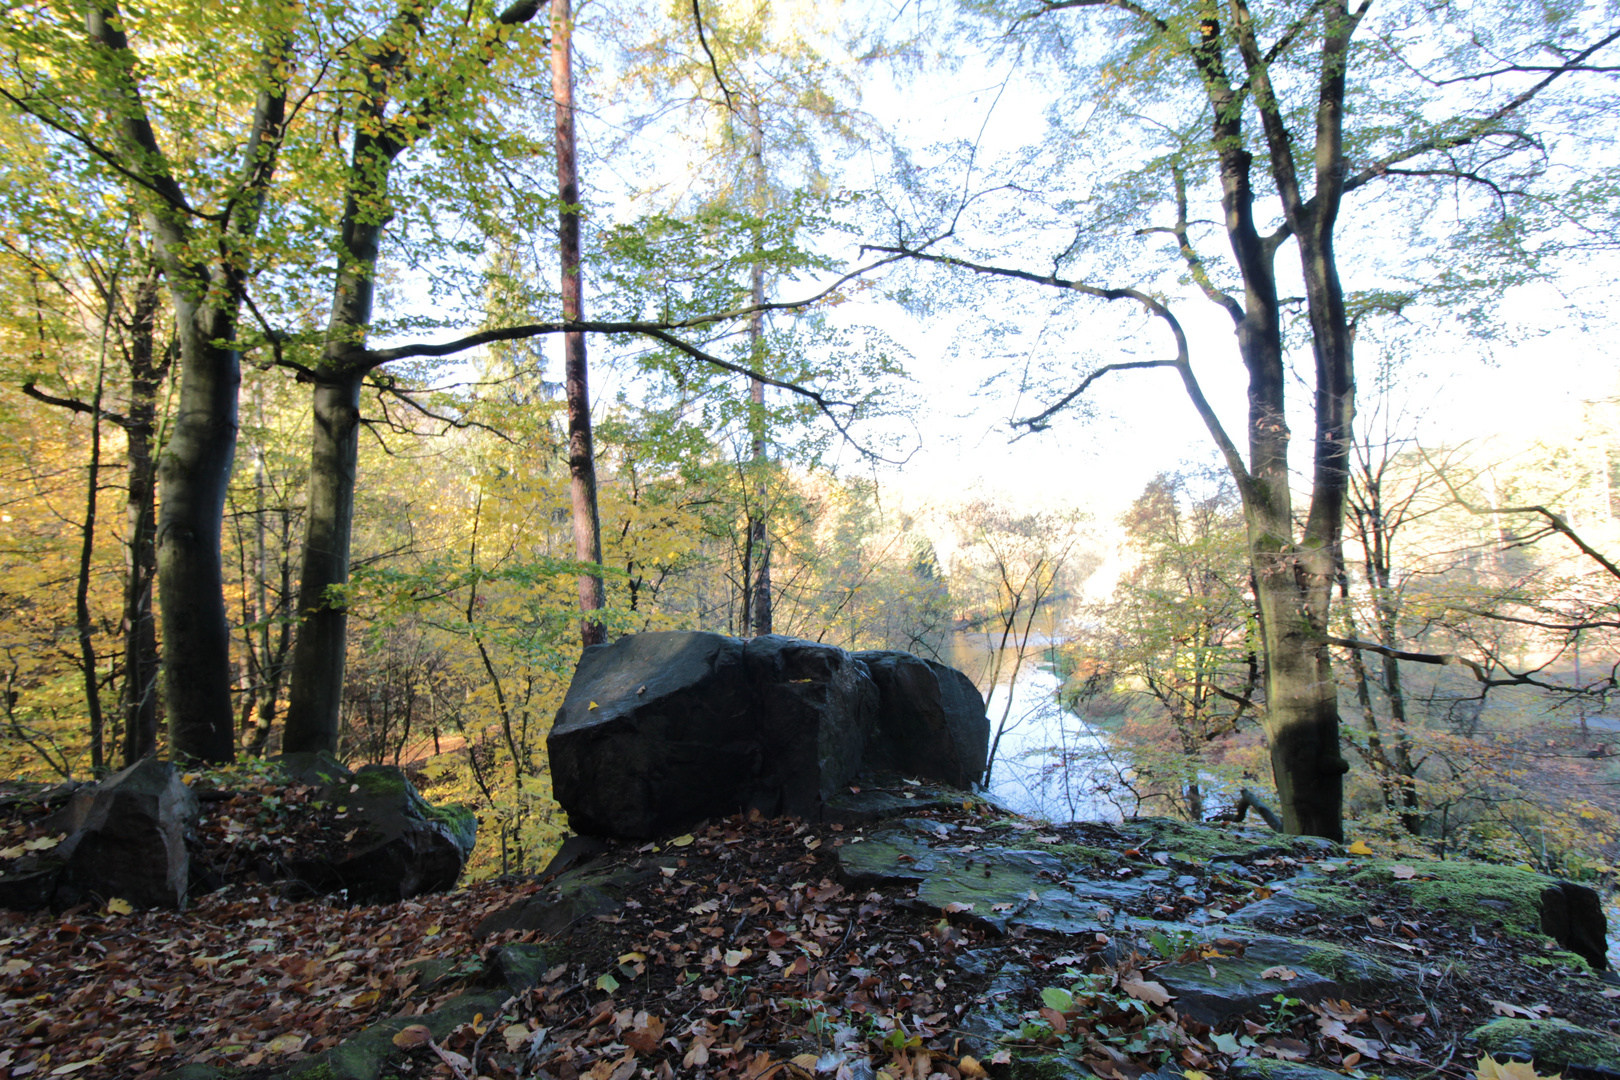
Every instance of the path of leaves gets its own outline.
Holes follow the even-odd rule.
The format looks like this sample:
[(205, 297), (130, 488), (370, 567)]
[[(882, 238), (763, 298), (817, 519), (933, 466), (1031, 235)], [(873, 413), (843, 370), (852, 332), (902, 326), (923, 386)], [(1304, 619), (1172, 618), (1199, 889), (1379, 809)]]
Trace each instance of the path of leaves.
[[(1212, 1029), (1180, 1017), (1153, 980), (1153, 969), (1172, 958), (1109, 947), (1107, 938), (988, 937), (969, 912), (922, 910), (904, 888), (850, 891), (836, 879), (836, 850), (865, 839), (860, 828), (730, 819), (656, 847), (623, 845), (604, 858), (628, 862), (653, 856), (669, 870), (622, 911), (570, 927), (554, 941), (521, 932), (475, 942), (471, 930), (485, 916), (537, 890), (538, 882), (500, 882), (400, 904), (347, 908), (328, 901), (289, 902), (254, 884), (229, 885), (182, 913), (113, 914), (108, 909), (0, 917), (0, 1076), (154, 1077), (188, 1062), (271, 1068), (317, 1053), (384, 1017), (420, 1017), (476, 983), (477, 958), (506, 943), (550, 944), (561, 951), (540, 984), (437, 1041), (422, 1027), (401, 1031), (391, 1076), (630, 1080), (643, 1077), (888, 1077), (927, 1080), (977, 1078), (1014, 1053), (1061, 1050), (1110, 1080), (1134, 1080), (1162, 1066), (1219, 1073), (1237, 1056), (1261, 1055), (1401, 1076), (1470, 1076), (1475, 1055), (1464, 1033), (1492, 1015), (1516, 1010), (1601, 1027), (1617, 1014), (1591, 981), (1523, 962), (1523, 948), (1494, 927), (1444, 927), (1372, 893), (1365, 925), (1302, 925), (1296, 931), (1416, 964), (1423, 974), (1394, 1001), (1349, 1001), (1275, 1009)], [(1264, 857), (1202, 873), (1206, 908), (1232, 910), (1296, 868)], [(1079, 824), (1041, 831), (1032, 839), (1115, 850), (1115, 876), (1158, 865), (1130, 837), (1105, 825)], [(994, 1005), (1009, 1008), (1020, 1024), (1008, 1043), (971, 1052), (961, 1025)], [(985, 950), (1000, 950), (1034, 974), (1002, 1003), (986, 1000)], [(989, 842), (1024, 825), (978, 807), (932, 815), (957, 827), (953, 844), (981, 829)], [(451, 961), (426, 988), (418, 960)], [(1162, 918), (1195, 915), (1180, 902), (1169, 911), (1121, 912)], [(1200, 948), (1241, 947), (1216, 935)]]

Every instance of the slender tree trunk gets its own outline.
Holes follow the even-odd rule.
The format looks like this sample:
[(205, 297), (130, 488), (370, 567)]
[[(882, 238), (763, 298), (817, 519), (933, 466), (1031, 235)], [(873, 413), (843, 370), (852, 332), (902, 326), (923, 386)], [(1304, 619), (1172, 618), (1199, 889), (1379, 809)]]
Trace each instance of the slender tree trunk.
[(94, 644), (94, 628), (89, 602), (89, 591), (92, 574), (101, 463), (101, 409), (104, 390), (106, 353), (115, 296), (115, 287), (110, 282), (101, 334), (101, 349), (90, 413), (91, 447), (87, 469), (85, 513), (81, 530), (81, 548), (75, 593), (75, 612), (81, 669), (89, 721), (91, 763), (93, 774), (99, 777), (105, 772), (104, 718), (101, 706), (97, 659)]
[[(756, 635), (772, 633), (773, 618), (769, 523), (770, 484), (765, 405), (765, 384), (758, 378), (750, 378), (749, 420), (754, 486), (749, 548), (753, 558), (751, 603), (745, 601), (745, 611), (751, 610), (751, 632)], [(749, 126), (750, 152), (753, 168), (753, 213), (762, 219), (766, 209), (766, 178), (763, 147), (763, 130), (757, 98), (751, 96), (749, 102)], [(762, 223), (755, 228), (753, 265), (751, 269), (750, 302), (757, 308), (765, 302), (764, 236)], [(763, 313), (757, 310), (749, 317), (748, 334), (751, 362), (755, 371), (763, 371), (765, 356)]]
[[(580, 204), (571, 46), (573, 26), (569, 0), (552, 0), (552, 81), (556, 112), (556, 159), (560, 202), (559, 233), (562, 308), (565, 321), (578, 321), (584, 318), (580, 217)], [(584, 333), (576, 331), (565, 334), (565, 372), (573, 528), (576, 560), (600, 568), (602, 554), (588, 382), (588, 365)], [(606, 643), (606, 634), (598, 613), (606, 605), (603, 579), (599, 570), (581, 573), (578, 582), (583, 647)]]
[(165, 654), (164, 676), (170, 731), (170, 754), (176, 758), (223, 762), (234, 757), (234, 725), (230, 686), (230, 632), (222, 588), (223, 513), (236, 444), (240, 355), (226, 343), (234, 342), (245, 285), (246, 256), (275, 167), (286, 114), (289, 26), (279, 16), (266, 25), (260, 89), (241, 149), (242, 196), (227, 224), (201, 232), (144, 105), (135, 54), (125, 34), (125, 21), (114, 0), (95, 0), (85, 5), (85, 30), (99, 56), (92, 90), (101, 97), (118, 153), (115, 165), (136, 183), (131, 186), (173, 299), (180, 362), (177, 410), (159, 465), (160, 501), (156, 543)]
[(121, 695), (124, 729), (123, 765), (127, 766), (156, 752), (159, 715), (157, 694), (160, 667), (152, 599), (156, 570), (155, 521), (156, 467), (154, 457), (157, 394), (168, 367), (168, 359), (158, 361), (155, 346), (155, 323), (159, 304), (158, 275), (154, 272), (145, 279), (136, 294), (129, 333), (130, 400), (125, 424), (127, 468), (125, 571), (122, 625), (124, 640), (124, 680)]

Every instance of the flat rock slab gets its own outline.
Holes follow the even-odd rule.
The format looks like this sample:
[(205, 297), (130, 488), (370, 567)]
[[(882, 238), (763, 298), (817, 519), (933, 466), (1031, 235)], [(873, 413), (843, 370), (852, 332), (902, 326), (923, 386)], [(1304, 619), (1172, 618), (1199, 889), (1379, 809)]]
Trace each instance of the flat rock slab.
[(1392, 984), (1398, 976), (1392, 969), (1358, 954), (1332, 946), (1280, 938), (1260, 937), (1243, 939), (1242, 955), (1208, 956), (1201, 960), (1153, 968), (1153, 978), (1171, 992), (1177, 1012), (1214, 1026), (1254, 1010), (1265, 1010), (1279, 993), (1309, 1002), (1375, 992)]
[(1170, 872), (1157, 868), (1117, 879), (1098, 879), (1049, 851), (976, 845), (968, 838), (944, 840), (920, 822), (910, 826), (885, 828), (857, 843), (846, 843), (838, 852), (840, 878), (851, 888), (896, 883), (916, 885), (918, 905), (951, 913), (1001, 935), (1016, 927), (1056, 934), (1108, 933), (1112, 928), (1117, 907), (1140, 899), (1156, 890), (1167, 892)]
[(556, 935), (585, 920), (619, 911), (630, 895), (662, 876), (662, 868), (649, 860), (627, 865), (585, 863), (560, 875), (544, 888), (513, 905), (487, 916), (475, 929), (475, 936), (481, 938), (507, 930), (536, 931), (549, 935)]

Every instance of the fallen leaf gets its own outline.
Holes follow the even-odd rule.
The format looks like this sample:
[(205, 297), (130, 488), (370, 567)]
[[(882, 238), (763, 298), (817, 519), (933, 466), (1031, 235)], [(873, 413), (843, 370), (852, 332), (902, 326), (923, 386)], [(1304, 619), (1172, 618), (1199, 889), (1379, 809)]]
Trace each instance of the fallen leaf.
[(52, 1070), (50, 1075), (55, 1076), (68, 1075), (98, 1063), (104, 1055), (98, 1055), (95, 1057), (82, 1060), (61, 1066)]
[(596, 979), (594, 985), (596, 989), (599, 989), (611, 995), (618, 990), (620, 985), (618, 981), (611, 974), (605, 973)]
[(1545, 1018), (1551, 1014), (1553, 1010), (1551, 1006), (1544, 1004), (1537, 1004), (1525, 1007), (1494, 999), (1487, 999), (1496, 1015), (1507, 1017), (1520, 1017), (1533, 1020)]
[(622, 964), (636, 962), (645, 962), (647, 958), (646, 954), (640, 952), (632, 951), (620, 955), (617, 959), (617, 963)]
[(599, 708), (598, 703), (594, 701), (591, 701), (588, 706), (588, 711), (595, 710)]
[[(1475, 1077), (1479, 1080), (1541, 1080), (1542, 1074), (1537, 1073), (1530, 1063), (1512, 1062), (1498, 1062), (1488, 1054), (1480, 1058), (1476, 1066)], [(1560, 1080), (1562, 1072), (1551, 1075), (1551, 1080)]]
[(711, 898), (687, 909), (688, 913), (695, 914), (708, 914), (718, 911), (720, 901), (716, 898)]
[(1361, 856), (1369, 856), (1374, 854), (1373, 850), (1369, 847), (1365, 841), (1359, 839), (1355, 841), (1346, 849), (1349, 854)]
[(265, 1049), (269, 1052), (277, 1054), (287, 1054), (301, 1049), (309, 1037), (305, 1034), (296, 1032), (289, 1032), (275, 1037), (266, 1044)]
[(1392, 875), (1397, 879), (1406, 880), (1414, 878), (1417, 872), (1412, 867), (1402, 864), (1398, 864), (1390, 867)]
[(405, 1027), (392, 1037), (393, 1044), (397, 1047), (407, 1049), (423, 1045), (432, 1042), (432, 1034), (430, 1029), (424, 1025), (416, 1024)]
[(624, 1040), (625, 1045), (638, 1053), (649, 1054), (656, 1050), (665, 1033), (665, 1022), (661, 1017), (648, 1015), (644, 1022), (625, 1035)]
[(973, 911), (975, 905), (971, 903), (952, 902), (943, 906), (944, 913), (949, 914), (954, 914)]
[(1156, 1006), (1164, 1005), (1171, 1000), (1172, 995), (1162, 984), (1132, 975), (1122, 977), (1119, 981), (1119, 988), (1130, 996)]
[(989, 1074), (979, 1062), (971, 1056), (965, 1055), (957, 1062), (957, 1068), (964, 1080), (984, 1080)]
[(723, 966), (733, 968), (738, 967), (753, 955), (753, 951), (747, 948), (727, 950), (724, 954), (722, 960)]
[(1297, 972), (1285, 966), (1278, 965), (1264, 970), (1261, 974), (1261, 979), (1277, 979), (1285, 981), (1289, 981), (1298, 977)]
[(127, 915), (133, 913), (133, 907), (131, 903), (124, 899), (115, 897), (108, 900), (106, 905), (106, 909), (110, 914), (121, 915)]
[(684, 834), (669, 841), (669, 846), (678, 847), (685, 847), (691, 845), (695, 839), (692, 834)]
[(508, 1053), (516, 1053), (529, 1038), (531, 1034), (530, 1030), (526, 1024), (514, 1023), (503, 1029), (501, 1033), (507, 1049)]

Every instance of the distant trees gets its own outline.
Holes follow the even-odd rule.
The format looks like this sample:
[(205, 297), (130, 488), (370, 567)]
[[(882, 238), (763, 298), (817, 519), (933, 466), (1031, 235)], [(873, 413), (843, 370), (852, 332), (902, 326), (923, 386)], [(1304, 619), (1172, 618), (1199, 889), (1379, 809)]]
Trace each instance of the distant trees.
[[(1525, 266), (1558, 250), (1556, 236), (1530, 228), (1537, 214), (1564, 192), (1540, 147), (1556, 131), (1578, 139), (1583, 116), (1600, 125), (1605, 103), (1559, 94), (1568, 81), (1607, 68), (1620, 27), (1549, 5), (1452, 5), (1416, 9), (1330, 3), (1143, 5), (1122, 0), (1067, 0), (1000, 10), (1010, 48), (1050, 62), (1069, 90), (1046, 145), (1030, 148), (1016, 183), (1011, 176), (967, 201), (940, 195), (935, 218), (906, 224), (876, 250), (973, 275), (973, 281), (1050, 290), (1062, 297), (1138, 304), (1169, 333), (1172, 358), (1100, 362), (1019, 426), (1041, 431), (1107, 372), (1158, 367), (1173, 370), (1220, 453), (1243, 500), (1264, 660), (1264, 723), (1287, 830), (1340, 838), (1343, 773), (1337, 695), (1327, 637), (1349, 474), (1356, 325), (1367, 313), (1461, 293), (1475, 298), (1503, 285), (1516, 257)], [(1246, 438), (1231, 437), (1193, 372), (1191, 346), (1167, 294), (1190, 291), (1216, 306), (1230, 324), (1247, 384)], [(1290, 450), (1288, 289), (1295, 288), (1310, 353), (1311, 432), (1306, 503), (1296, 515)], [(1415, 236), (1398, 271), (1361, 270), (1358, 254), (1399, 221)], [(1424, 255), (1454, 238), (1469, 245), (1459, 260), (1424, 262)], [(1051, 257), (1025, 266), (1011, 255), (1033, 245)], [(1013, 244), (1002, 236), (1006, 220), (1024, 225)], [(1444, 198), (1461, 220), (1429, 213)], [(1215, 230), (1225, 254), (1210, 251), (1204, 237)], [(1516, 245), (1510, 258), (1486, 239)]]
[(1245, 718), (1256, 724), (1262, 707), (1259, 645), (1252, 587), (1244, 547), (1241, 503), (1225, 471), (1188, 470), (1153, 478), (1120, 521), (1125, 531), (1124, 568), (1110, 600), (1084, 608), (1085, 628), (1065, 652), (1075, 673), (1075, 693), (1081, 704), (1112, 699), (1124, 703), (1131, 768), (1145, 789), (1166, 795), (1183, 817), (1201, 821), (1207, 812), (1205, 778), (1219, 756), (1223, 744)]

